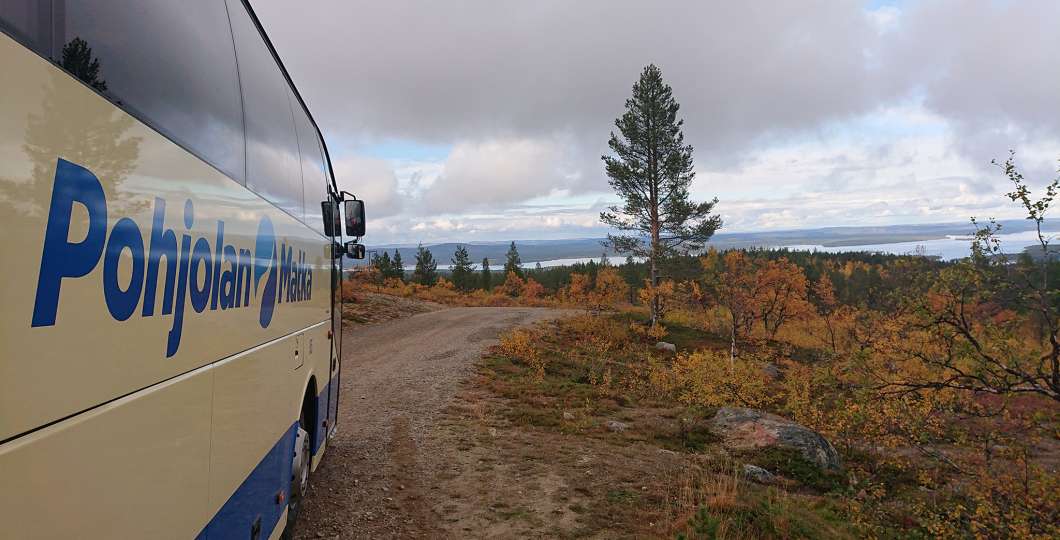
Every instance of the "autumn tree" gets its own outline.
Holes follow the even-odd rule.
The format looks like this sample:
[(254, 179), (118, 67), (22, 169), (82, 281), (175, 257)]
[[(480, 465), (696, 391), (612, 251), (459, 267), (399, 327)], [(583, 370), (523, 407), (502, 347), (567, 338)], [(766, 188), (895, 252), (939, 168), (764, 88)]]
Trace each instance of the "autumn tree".
[[(1060, 290), (1050, 284), (1048, 276), (1058, 268), (1050, 244), (1050, 236), (1042, 230), (1046, 214), (1060, 189), (1060, 176), (1049, 183), (1040, 198), (1035, 199), (1011, 154), (1009, 159), (999, 165), (1014, 188), (1006, 196), (1021, 206), (1028, 219), (1035, 224), (1036, 238), (1033, 262), (1018, 264), (1002, 251), (998, 235), (1001, 226), (992, 220), (984, 225), (972, 218), (976, 231), (973, 242), (972, 257), (942, 271), (934, 286), (916, 306), (916, 316), (907, 330), (904, 353), (922, 366), (921, 377), (895, 377), (887, 386), (900, 392), (920, 389), (955, 390), (998, 395), (1037, 394), (1060, 402)], [(1037, 331), (1023, 322), (1029, 316)], [(924, 346), (918, 345), (915, 338), (923, 338)]]
[(838, 353), (838, 346), (836, 318), (841, 306), (836, 297), (833, 282), (827, 274), (823, 273), (813, 285), (810, 296), (819, 316), (824, 323), (828, 334), (828, 341), (833, 353)]
[(506, 259), (504, 267), (504, 272), (506, 276), (510, 273), (514, 273), (521, 279), (525, 277), (520, 256), (514, 241), (512, 241), (506, 255)]
[(452, 265), (451, 274), (452, 281), (455, 287), (461, 291), (470, 291), (473, 287), (473, 275), (472, 264), (467, 250), (463, 245), (458, 245), (455, 251), (454, 256), (451, 260)]
[(545, 287), (531, 277), (528, 277), (523, 287), (521, 296), (528, 299), (535, 299), (542, 298), (545, 294)]
[(625, 300), (629, 291), (629, 287), (616, 269), (609, 265), (600, 269), (597, 273), (595, 283), (590, 298), (592, 303), (598, 309), (602, 309), (613, 306)]
[(755, 280), (758, 293), (753, 303), (756, 314), (770, 338), (775, 338), (781, 326), (790, 321), (806, 316), (810, 311), (810, 306), (806, 299), (807, 293), (807, 279), (800, 267), (783, 258), (767, 261), (756, 273)]
[[(695, 203), (690, 199), (689, 187), (695, 175), (692, 156), (693, 147), (685, 144), (682, 131), (683, 121), (677, 118), (679, 106), (672, 94), (672, 89), (664, 83), (659, 68), (650, 64), (642, 72), (625, 104), (625, 113), (614, 122), (620, 134), (612, 132), (608, 144), (613, 155), (602, 156), (609, 182), (623, 201), (622, 205), (612, 206), (600, 216), (602, 222), (615, 229), (629, 233), (624, 235), (609, 234), (607, 243), (618, 252), (645, 257), (649, 261), (651, 285), (656, 286), (660, 283), (659, 265), (662, 259), (673, 254), (699, 250), (721, 225), (720, 217), (710, 214), (717, 200)], [(661, 316), (659, 299), (653, 296), (650, 303), (651, 319), (653, 325)]]
[(515, 271), (508, 271), (506, 274), (506, 278), (501, 287), (502, 292), (506, 295), (512, 297), (518, 297), (522, 295), (525, 286), (525, 282)]
[(756, 280), (757, 267), (744, 251), (734, 250), (726, 253), (720, 262), (721, 269), (704, 266), (707, 273), (705, 280), (716, 303), (727, 311), (730, 334), (730, 358), (734, 360), (737, 354), (738, 346), (750, 336), (757, 314), (755, 309), (758, 292), (758, 284)]
[(413, 274), (413, 281), (426, 286), (431, 286), (435, 284), (438, 278), (437, 268), (437, 264), (430, 250), (424, 247), (421, 243), (417, 248), (416, 257), (416, 265)]

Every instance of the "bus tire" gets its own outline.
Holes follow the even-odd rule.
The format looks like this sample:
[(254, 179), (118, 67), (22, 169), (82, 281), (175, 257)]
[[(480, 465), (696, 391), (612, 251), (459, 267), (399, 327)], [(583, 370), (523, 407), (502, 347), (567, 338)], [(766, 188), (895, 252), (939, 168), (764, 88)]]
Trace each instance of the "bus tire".
[(312, 458), (310, 434), (308, 430), (309, 426), (307, 422), (306, 413), (304, 408), (300, 415), (298, 427), (296, 431), (295, 452), (292, 469), (292, 478), (289, 492), (287, 521), (281, 538), (288, 540), (294, 538), (294, 531), (302, 508), (303, 502), (308, 493), (309, 479)]

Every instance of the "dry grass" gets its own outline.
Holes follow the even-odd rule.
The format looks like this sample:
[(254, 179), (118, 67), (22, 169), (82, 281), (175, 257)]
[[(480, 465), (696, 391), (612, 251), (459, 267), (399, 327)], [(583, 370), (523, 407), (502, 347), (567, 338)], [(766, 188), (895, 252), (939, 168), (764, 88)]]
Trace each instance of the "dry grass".
[[(584, 315), (510, 335), (483, 363), (476, 383), (505, 402), (501, 414), (511, 426), (536, 433), (555, 433), (585, 441), (607, 441), (624, 448), (676, 452), (684, 462), (664, 484), (669, 487), (655, 505), (620, 492), (610, 493), (611, 502), (623, 501), (634, 514), (669, 531), (661, 536), (683, 535), (688, 538), (813, 538), (939, 536), (962, 536), (969, 526), (963, 512), (947, 517), (948, 510), (967, 503), (1012, 523), (990, 529), (1013, 531), (1012, 537), (1041, 537), (1055, 515), (1056, 494), (1048, 491), (1057, 480), (1027, 464), (1025, 480), (996, 473), (1021, 462), (1015, 454), (1005, 458), (995, 453), (993, 465), (982, 464), (974, 473), (999, 480), (975, 483), (908, 444), (899, 429), (918, 430), (923, 437), (949, 437), (949, 445), (975, 455), (975, 446), (952, 438), (955, 434), (991, 430), (1010, 444), (1031, 417), (1049, 424), (1037, 407), (1020, 420), (992, 418), (974, 420), (924, 416), (925, 423), (915, 423), (918, 414), (936, 414), (936, 405), (894, 400), (879, 401), (857, 388), (827, 355), (811, 355), (815, 363), (803, 363), (793, 358), (794, 344), (762, 342), (757, 353), (777, 362), (784, 372), (778, 380), (767, 375), (753, 354), (729, 362), (724, 340), (709, 332), (680, 324), (694, 319), (667, 318), (665, 338), (679, 345), (676, 357), (651, 348), (655, 336), (647, 335), (638, 324), (641, 313), (602, 316)], [(820, 431), (835, 442), (846, 463), (845, 475), (831, 476), (784, 452), (725, 453), (704, 424), (715, 407), (728, 404), (759, 407), (790, 417)], [(758, 464), (786, 479), (776, 486), (764, 487), (744, 481), (736, 471), (745, 463)], [(616, 433), (605, 428), (612, 419), (628, 424), (628, 429)], [(951, 460), (959, 455), (946, 449)]]

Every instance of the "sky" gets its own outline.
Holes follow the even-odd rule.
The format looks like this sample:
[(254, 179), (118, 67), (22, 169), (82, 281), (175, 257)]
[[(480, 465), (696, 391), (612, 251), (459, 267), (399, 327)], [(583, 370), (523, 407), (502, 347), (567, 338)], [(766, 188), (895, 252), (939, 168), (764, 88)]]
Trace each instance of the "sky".
[(694, 146), (695, 172), (691, 193), (698, 201), (717, 197), (724, 232), (965, 221), (970, 217), (1022, 217), (1003, 196), (1009, 185), (992, 159), (1004, 160), (1012, 149), (1033, 188), (1056, 179), (1060, 156), (1060, 1), (987, 0), (738, 2), (593, 0), (557, 1), (456, 0), (447, 2), (318, 0), (313, 2), (258, 0), (252, 3), (327, 140), (339, 185), (367, 202), (370, 244), (458, 242), (601, 237), (608, 231), (599, 223), (599, 211), (616, 202), (600, 158), (632, 86), (646, 64), (656, 63), (680, 104), (686, 141)]

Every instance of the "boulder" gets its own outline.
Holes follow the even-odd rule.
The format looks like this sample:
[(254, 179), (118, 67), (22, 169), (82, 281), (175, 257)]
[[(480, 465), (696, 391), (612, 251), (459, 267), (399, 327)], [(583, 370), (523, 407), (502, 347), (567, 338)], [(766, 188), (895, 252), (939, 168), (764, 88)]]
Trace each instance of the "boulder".
[(752, 481), (763, 484), (772, 484), (777, 481), (777, 477), (765, 469), (752, 464), (744, 464), (743, 469), (743, 473), (744, 477)]
[(721, 407), (710, 421), (712, 431), (723, 438), (725, 446), (738, 450), (772, 447), (795, 449), (807, 460), (826, 470), (838, 470), (841, 465), (839, 455), (831, 443), (818, 433), (794, 422), (776, 415), (752, 409), (733, 407)]
[(660, 341), (655, 344), (655, 349), (658, 350), (665, 351), (673, 353), (676, 353), (676, 347), (674, 344)]

